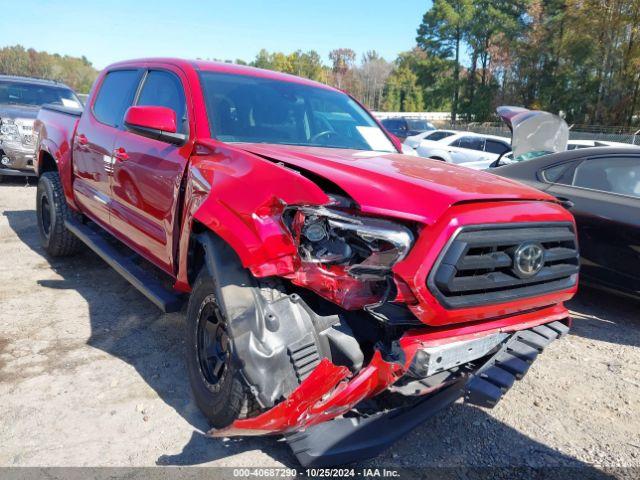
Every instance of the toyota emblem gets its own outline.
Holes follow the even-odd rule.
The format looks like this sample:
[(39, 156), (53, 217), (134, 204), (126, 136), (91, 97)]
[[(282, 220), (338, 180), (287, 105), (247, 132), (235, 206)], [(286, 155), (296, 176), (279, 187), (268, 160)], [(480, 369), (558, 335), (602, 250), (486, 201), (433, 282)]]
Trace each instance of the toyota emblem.
[(544, 248), (540, 243), (528, 242), (518, 246), (513, 255), (513, 265), (514, 271), (520, 278), (528, 278), (537, 274), (544, 267)]

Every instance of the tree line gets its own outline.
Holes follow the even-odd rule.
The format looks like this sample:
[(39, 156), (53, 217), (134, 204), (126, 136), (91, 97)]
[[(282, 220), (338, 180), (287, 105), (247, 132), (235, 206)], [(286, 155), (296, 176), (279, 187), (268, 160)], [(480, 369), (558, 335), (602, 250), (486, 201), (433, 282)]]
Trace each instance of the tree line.
[[(326, 61), (316, 51), (272, 52), (262, 49), (251, 62), (236, 60), (232, 62), (294, 74), (332, 85), (348, 92), (373, 110), (400, 111), (451, 111), (452, 121), (494, 121), (495, 106), (509, 104), (564, 113), (570, 123), (627, 126), (640, 124), (640, 0), (434, 0), (422, 19), (416, 19), (417, 26), (415, 47), (389, 62), (372, 49), (359, 56), (350, 48), (331, 50)], [(97, 73), (88, 59), (50, 54), (16, 46), (0, 48), (0, 72), (50, 78), (63, 81), (80, 92), (87, 92)]]
[(564, 113), (570, 123), (624, 126), (639, 125), (640, 119), (640, 0), (434, 0), (418, 25), (415, 47), (388, 63), (374, 51), (366, 52), (359, 61), (353, 49), (338, 49), (330, 52), (327, 66), (316, 52), (272, 53), (262, 50), (251, 64), (313, 78), (346, 90), (371, 108), (392, 111), (451, 111), (452, 120), (481, 121), (494, 120), (495, 106), (509, 104)]
[(98, 73), (86, 57), (61, 56), (31, 49), (27, 49), (19, 45), (0, 48), (0, 74), (26, 76), (61, 81), (80, 93), (88, 93), (90, 88)]

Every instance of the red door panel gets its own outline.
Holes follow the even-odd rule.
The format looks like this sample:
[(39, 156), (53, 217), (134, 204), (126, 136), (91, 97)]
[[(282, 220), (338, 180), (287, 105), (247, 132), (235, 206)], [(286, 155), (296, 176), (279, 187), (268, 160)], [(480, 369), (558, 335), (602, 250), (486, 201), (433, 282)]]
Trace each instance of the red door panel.
[[(180, 184), (189, 158), (191, 145), (178, 146), (158, 140), (145, 137), (129, 131), (122, 131), (117, 134), (114, 146), (114, 159), (111, 189), (112, 206), (111, 225), (128, 245), (169, 273), (174, 273), (174, 257), (177, 240), (173, 235), (177, 219)], [(167, 107), (175, 111), (180, 133), (187, 133), (187, 107), (185, 87), (187, 83), (179, 70), (169, 67), (165, 69), (151, 69), (145, 75), (136, 104)]]

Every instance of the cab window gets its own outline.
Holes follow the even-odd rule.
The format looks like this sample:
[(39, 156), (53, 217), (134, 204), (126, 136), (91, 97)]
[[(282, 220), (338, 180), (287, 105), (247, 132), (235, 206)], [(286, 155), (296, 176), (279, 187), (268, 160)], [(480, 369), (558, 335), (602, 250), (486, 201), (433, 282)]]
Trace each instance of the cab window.
[(629, 196), (640, 197), (640, 157), (633, 157), (631, 158), (604, 158), (590, 159), (581, 163), (576, 169), (573, 178), (573, 186)]
[(132, 104), (138, 84), (139, 72), (136, 70), (117, 70), (107, 73), (101, 85), (93, 106), (93, 113), (97, 120), (105, 124), (115, 127), (122, 125), (124, 115), (126, 110)]
[(567, 162), (546, 169), (541, 172), (542, 179), (547, 183), (551, 183), (567, 185), (572, 185), (575, 168), (578, 162)]
[(157, 106), (166, 107), (172, 109), (176, 114), (178, 129), (178, 133), (185, 133), (186, 127), (186, 103), (183, 88), (179, 78), (172, 73), (165, 71), (153, 70), (148, 72), (145, 79), (138, 99), (135, 105), (142, 106)]

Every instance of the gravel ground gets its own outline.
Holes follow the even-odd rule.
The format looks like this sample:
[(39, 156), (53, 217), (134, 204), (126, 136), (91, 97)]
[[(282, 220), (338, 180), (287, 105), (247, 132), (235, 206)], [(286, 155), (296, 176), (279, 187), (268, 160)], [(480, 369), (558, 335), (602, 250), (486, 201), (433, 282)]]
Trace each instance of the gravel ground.
[[(297, 465), (287, 446), (272, 437), (222, 441), (203, 437), (207, 425), (191, 398), (183, 361), (182, 320), (181, 314), (164, 315), (94, 254), (86, 251), (70, 259), (48, 259), (39, 245), (34, 208), (35, 188), (20, 179), (0, 186), (0, 466), (142, 466), (167, 465), (250, 466)], [(640, 466), (640, 303), (585, 290), (570, 305), (576, 319), (570, 336), (551, 345), (535, 363), (524, 380), (517, 383), (495, 409), (487, 410), (458, 403), (406, 437), (365, 467), (572, 466), (596, 473), (601, 469)]]

